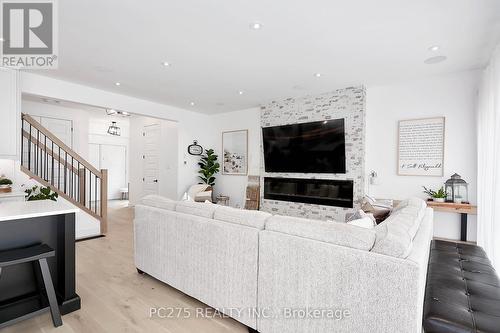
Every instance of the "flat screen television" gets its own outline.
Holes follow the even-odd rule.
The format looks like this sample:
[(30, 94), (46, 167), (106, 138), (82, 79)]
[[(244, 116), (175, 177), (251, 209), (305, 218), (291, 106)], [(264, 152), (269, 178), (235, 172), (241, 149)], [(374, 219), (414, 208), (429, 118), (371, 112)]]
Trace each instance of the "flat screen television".
[(345, 173), (346, 171), (344, 119), (330, 120), (306, 123), (262, 128), (265, 172), (314, 173)]

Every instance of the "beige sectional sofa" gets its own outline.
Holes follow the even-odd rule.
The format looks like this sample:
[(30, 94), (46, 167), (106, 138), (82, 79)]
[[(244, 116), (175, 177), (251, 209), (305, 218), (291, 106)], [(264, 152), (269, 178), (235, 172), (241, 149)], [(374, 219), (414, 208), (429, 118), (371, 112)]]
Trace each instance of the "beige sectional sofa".
[(156, 196), (147, 196), (136, 208), (134, 224), (135, 232), (135, 259), (137, 268), (232, 317), (244, 324), (263, 333), (304, 332), (422, 332), (422, 313), (426, 274), (432, 230), (433, 213), (421, 199), (413, 198), (402, 202), (385, 221), (371, 230), (338, 222), (326, 222), (281, 216), (273, 216), (265, 212), (240, 210), (228, 207), (192, 202), (177, 202)]

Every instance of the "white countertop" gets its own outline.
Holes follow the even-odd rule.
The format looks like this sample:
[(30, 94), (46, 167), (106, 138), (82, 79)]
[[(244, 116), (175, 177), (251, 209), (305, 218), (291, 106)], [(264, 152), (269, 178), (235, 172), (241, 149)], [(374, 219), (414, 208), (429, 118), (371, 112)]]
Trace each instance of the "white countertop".
[(0, 192), (0, 198), (18, 197), (25, 197), (26, 195), (26, 193), (21, 191), (14, 191), (10, 192)]
[(41, 200), (37, 201), (30, 201), (8, 202), (0, 203), (0, 222), (5, 221), (28, 218), (73, 213), (79, 212), (79, 209), (67, 203), (60, 202), (56, 202), (49, 200)]

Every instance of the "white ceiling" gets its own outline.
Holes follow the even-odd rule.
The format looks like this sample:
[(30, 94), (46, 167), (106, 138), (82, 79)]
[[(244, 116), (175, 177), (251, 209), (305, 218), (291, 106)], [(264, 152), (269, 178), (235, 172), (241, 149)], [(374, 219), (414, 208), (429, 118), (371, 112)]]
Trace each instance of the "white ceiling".
[[(310, 0), (306, 1), (280, 0), (184, 0), (180, 1), (92, 0), (59, 0), (59, 69), (40, 73), (46, 75), (120, 93), (210, 114), (248, 108), (278, 98), (322, 92), (356, 84), (379, 84), (483, 67), (500, 35), (500, 0)], [(426, 57), (447, 55), (448, 61), (432, 65), (423, 64)], [(251, 30), (248, 25), (255, 20), (263, 24), (262, 30)], [(442, 47), (434, 53), (427, 49), (436, 44)], [(169, 61), (173, 66), (163, 67), (162, 61)], [(313, 75), (318, 72), (322, 74), (319, 78)], [(122, 84), (118, 87), (113, 84), (118, 81)]]

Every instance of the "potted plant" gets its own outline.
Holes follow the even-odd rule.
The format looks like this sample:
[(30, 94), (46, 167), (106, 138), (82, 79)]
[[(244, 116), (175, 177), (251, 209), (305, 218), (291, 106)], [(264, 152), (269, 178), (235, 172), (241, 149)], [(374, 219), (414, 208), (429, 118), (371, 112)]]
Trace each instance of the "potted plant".
[(202, 181), (202, 184), (209, 184), (212, 188), (215, 184), (215, 174), (219, 172), (220, 164), (217, 162), (218, 156), (215, 154), (213, 149), (207, 149), (203, 154), (199, 163), (200, 169), (198, 172), (201, 175), (197, 177)]
[(26, 200), (29, 201), (44, 200), (48, 200), (57, 201), (58, 195), (56, 192), (54, 192), (48, 187), (39, 186), (35, 185), (30, 189), (26, 189), (25, 192), (27, 196)]
[(423, 185), (424, 190), (424, 194), (425, 193), (430, 196), (433, 201), (438, 202), (445, 202), (445, 200), (447, 196), (447, 194), (443, 187), (436, 191), (429, 189), (424, 186)]
[(11, 192), (12, 190), (12, 186), (13, 182), (9, 179), (4, 177), (0, 177), (0, 192), (4, 193)]

